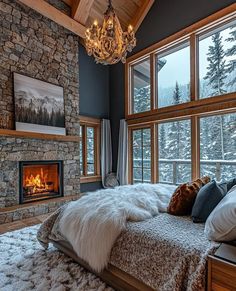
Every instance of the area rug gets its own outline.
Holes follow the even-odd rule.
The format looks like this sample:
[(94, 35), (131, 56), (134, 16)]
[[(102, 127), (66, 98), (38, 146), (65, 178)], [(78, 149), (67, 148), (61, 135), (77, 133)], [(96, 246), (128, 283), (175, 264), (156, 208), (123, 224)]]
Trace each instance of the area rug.
[(0, 235), (0, 291), (27, 291), (29, 290), (46, 291), (50, 290), (55, 291), (112, 291), (113, 289), (108, 286), (97, 277), (74, 262), (67, 256), (60, 252), (52, 246), (45, 252), (36, 239), (37, 230), (39, 226), (33, 226)]

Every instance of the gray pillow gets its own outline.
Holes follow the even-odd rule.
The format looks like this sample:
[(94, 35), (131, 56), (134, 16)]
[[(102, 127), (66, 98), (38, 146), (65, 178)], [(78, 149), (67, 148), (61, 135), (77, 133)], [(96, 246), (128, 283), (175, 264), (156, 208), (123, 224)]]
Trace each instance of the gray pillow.
[(234, 178), (230, 179), (230, 180), (226, 182), (227, 186), (227, 193), (235, 184), (236, 186), (236, 178)]
[(206, 222), (207, 218), (217, 205), (227, 193), (227, 184), (225, 183), (218, 184), (213, 180), (214, 181), (210, 182), (201, 188), (198, 193), (194, 204), (192, 210), (191, 216), (194, 223), (199, 223)]

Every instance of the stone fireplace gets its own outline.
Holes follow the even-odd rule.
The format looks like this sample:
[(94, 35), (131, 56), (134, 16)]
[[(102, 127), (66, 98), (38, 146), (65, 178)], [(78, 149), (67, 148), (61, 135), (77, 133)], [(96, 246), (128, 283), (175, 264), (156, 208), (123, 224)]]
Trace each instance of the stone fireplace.
[(62, 161), (32, 161), (26, 162), (24, 161), (19, 163), (19, 181), (20, 185), (19, 188), (20, 200), (19, 198), (20, 204), (36, 201), (59, 197), (63, 197), (63, 165)]
[[(79, 49), (79, 38), (69, 31), (37, 13), (18, 1), (2, 0), (0, 6), (0, 25), (2, 29), (2, 52), (0, 56), (0, 161), (0, 224), (43, 214), (53, 211), (68, 200), (78, 199), (80, 194), (79, 132)], [(30, 133), (15, 131), (13, 76), (14, 71), (21, 74), (63, 87), (64, 93), (65, 121), (66, 136), (55, 136), (47, 134)], [(64, 1), (50, 0), (50, 5), (57, 5), (60, 10), (67, 11)]]

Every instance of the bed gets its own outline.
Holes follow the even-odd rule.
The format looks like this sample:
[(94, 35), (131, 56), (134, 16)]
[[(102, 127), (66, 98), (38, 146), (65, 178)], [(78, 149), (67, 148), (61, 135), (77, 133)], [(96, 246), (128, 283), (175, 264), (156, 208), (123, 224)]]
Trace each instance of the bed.
[(61, 239), (51, 238), (50, 241), (56, 247), (71, 257), (80, 264), (100, 277), (106, 282), (117, 290), (188, 290), (195, 291), (205, 290), (207, 270), (207, 256), (214, 253), (219, 246), (218, 243), (208, 241), (203, 232), (204, 224), (193, 224), (189, 217), (177, 217), (164, 213), (145, 221), (128, 223), (127, 228), (119, 237), (112, 249), (109, 265), (103, 272), (97, 273), (92, 270), (89, 265), (79, 258), (76, 254), (68, 241)]
[(39, 232), (39, 239), (42, 244), (46, 246), (50, 241), (56, 247), (71, 257), (80, 264), (100, 277), (111, 286), (118, 290), (143, 290), (180, 291), (184, 290), (193, 291), (200, 291), (206, 289), (207, 264), (207, 257), (215, 252), (220, 244), (208, 240), (204, 233), (204, 224), (194, 224), (189, 217), (178, 217), (165, 213), (161, 213), (151, 218), (136, 222), (127, 222), (126, 226), (115, 241), (110, 253), (108, 266), (102, 272), (95, 272), (81, 257), (77, 255), (71, 244), (60, 232), (58, 225), (62, 210), (60, 210), (50, 217), (46, 223), (41, 228)]

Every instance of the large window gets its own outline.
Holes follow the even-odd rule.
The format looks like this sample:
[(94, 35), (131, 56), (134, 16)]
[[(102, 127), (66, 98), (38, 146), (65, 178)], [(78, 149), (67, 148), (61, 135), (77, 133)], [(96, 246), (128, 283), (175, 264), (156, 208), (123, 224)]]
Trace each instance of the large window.
[(235, 15), (233, 13), (224, 16), (217, 22), (217, 14), (212, 24), (204, 20), (205, 27), (200, 23), (186, 29), (169, 38), (169, 43), (164, 40), (151, 47), (147, 54), (148, 49), (144, 49), (144, 55), (140, 57), (140, 53), (138, 53), (137, 62), (134, 55), (131, 57), (126, 66), (127, 74), (126, 117), (134, 118), (135, 114), (145, 113), (145, 116), (168, 110), (185, 103), (189, 103), (193, 101), (199, 101), (211, 103), (210, 98), (218, 96), (225, 97), (229, 99), (233, 97), (232, 93), (236, 92), (236, 22)]
[(189, 43), (183, 43), (178, 46), (157, 55), (157, 64), (156, 68), (158, 72), (157, 77), (157, 88), (158, 104), (158, 108), (174, 105), (190, 101), (190, 50)]
[(133, 182), (136, 183), (144, 182), (149, 183), (151, 182), (151, 129), (149, 128), (141, 128), (143, 129), (139, 129), (133, 130), (132, 135), (132, 142), (133, 170)]
[(100, 120), (93, 118), (85, 117), (81, 116), (80, 119), (80, 167), (81, 181), (82, 183), (91, 182), (95, 181), (100, 180)]
[(159, 181), (167, 183), (176, 184), (191, 180), (191, 127), (190, 120), (184, 120), (180, 121), (177, 121), (159, 124), (158, 130), (159, 160), (159, 167), (158, 171), (159, 175)]
[(130, 137), (130, 155), (129, 159), (130, 167), (130, 182), (158, 182), (176, 184), (187, 182), (200, 176), (207, 175), (218, 181), (223, 181), (236, 176), (236, 20), (235, 7), (231, 6), (175, 34), (162, 41), (127, 59), (126, 70), (126, 99), (126, 117), (129, 127)]

